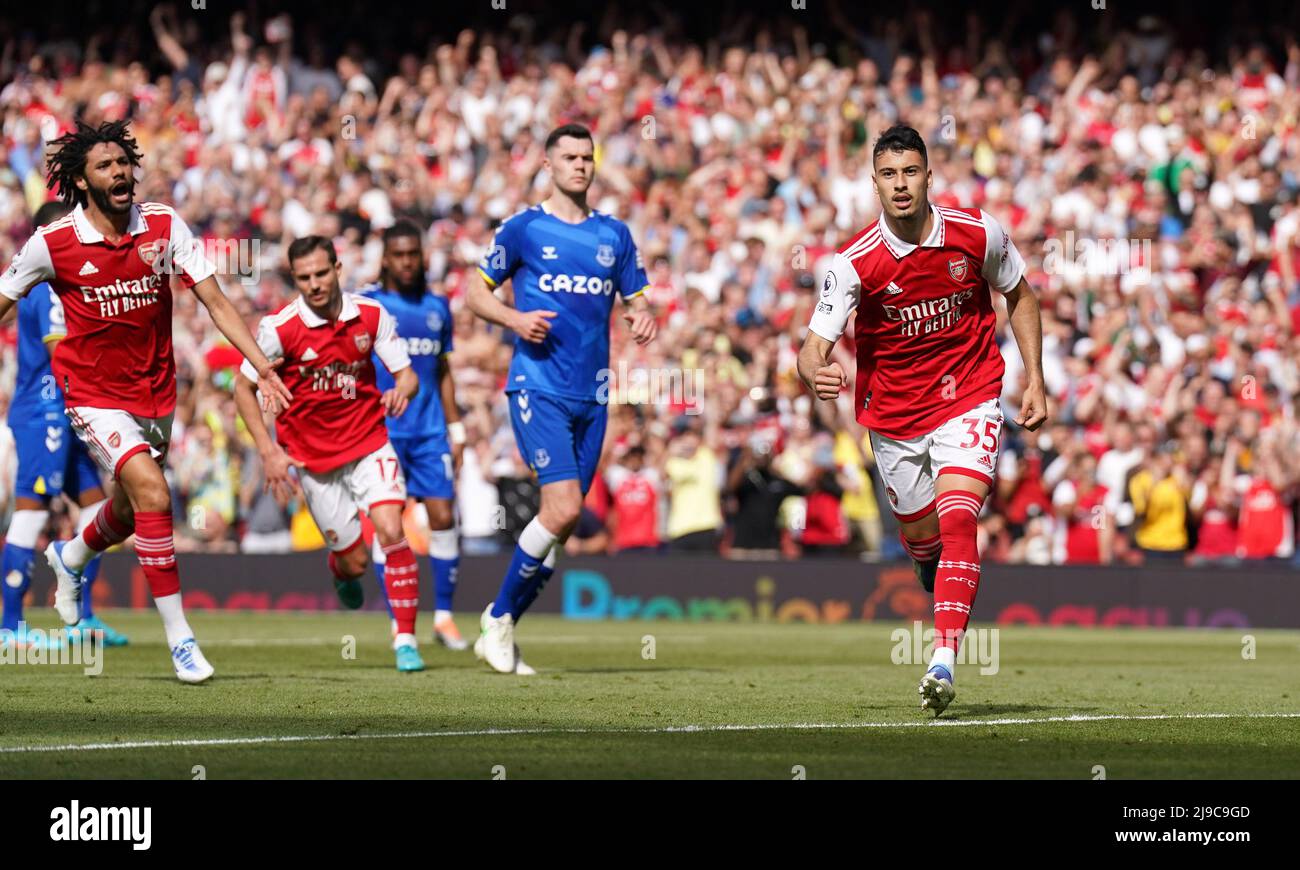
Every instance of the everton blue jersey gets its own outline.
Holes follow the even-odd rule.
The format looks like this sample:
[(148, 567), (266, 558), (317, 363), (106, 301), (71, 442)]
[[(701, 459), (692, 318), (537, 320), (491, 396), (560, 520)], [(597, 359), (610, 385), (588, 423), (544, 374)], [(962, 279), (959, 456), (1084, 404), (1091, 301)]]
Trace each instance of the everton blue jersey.
[(40, 283), (18, 302), (17, 373), (8, 419), (11, 428), (20, 423), (65, 421), (63, 395), (51, 370), (49, 351), (45, 343), (47, 339), (64, 337), (66, 333), (63, 308), (48, 283)]
[[(449, 305), (445, 298), (424, 291), (418, 298), (407, 297), (395, 290), (383, 288), (376, 284), (362, 290), (361, 295), (379, 302), (396, 321), (397, 333), (406, 343), (413, 370), (419, 380), (419, 391), (401, 417), (385, 417), (391, 438), (425, 437), (446, 433), (446, 421), (440, 395), (439, 380), (444, 355), (452, 351), (453, 324)], [(376, 356), (374, 360), (378, 387), (381, 392), (394, 387), (394, 377)]]
[(546, 212), (540, 204), (517, 213), (499, 226), (492, 246), (480, 263), (480, 271), (493, 288), (512, 278), (514, 299), (518, 311), (548, 310), (556, 312), (545, 340), (536, 344), (517, 337), (506, 390), (538, 391), (576, 399), (595, 401), (602, 382), (600, 372), (609, 367), (610, 316), (615, 294), (629, 300), (643, 291), (648, 283), (642, 261), (625, 223), (595, 210), (580, 224), (570, 224)]

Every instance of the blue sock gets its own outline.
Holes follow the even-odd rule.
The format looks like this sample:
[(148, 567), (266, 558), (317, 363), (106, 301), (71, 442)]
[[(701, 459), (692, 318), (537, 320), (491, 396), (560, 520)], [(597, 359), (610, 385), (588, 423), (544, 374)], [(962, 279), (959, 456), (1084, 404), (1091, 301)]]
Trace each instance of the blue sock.
[(84, 620), (92, 619), (94, 615), (93, 608), (93, 585), (98, 575), (101, 561), (101, 557), (95, 556), (84, 568), (82, 574), (83, 580), (80, 604), (80, 617)]
[[(34, 549), (5, 543), (0, 564), (0, 586), (3, 590), (3, 617), (0, 623), (0, 628), (16, 631), (19, 623), (22, 619), (23, 599), (30, 586), (31, 578), (31, 569), (34, 558)], [(10, 577), (14, 572), (18, 573), (16, 586), (11, 582)]]
[(526, 589), (535, 583), (545, 557), (557, 539), (535, 517), (522, 532), (491, 613), (491, 617), (498, 618), (507, 613), (517, 617), (517, 603), (523, 600)]
[(435, 578), (435, 609), (452, 611), (453, 600), (459, 563), (459, 556), (452, 559), (431, 558), (432, 567)]
[(435, 610), (452, 611), (459, 561), (458, 537), (455, 528), (431, 530), (429, 549), (429, 554), (435, 580)]
[(384, 602), (390, 616), (390, 619), (394, 618), (392, 608), (388, 600), (385, 576), (385, 564), (373, 560), (374, 576), (376, 577), (380, 593), (381, 600)]
[(516, 614), (516, 604), (531, 580), (533, 580), (540, 569), (542, 560), (528, 554), (521, 546), (517, 545), (491, 613), (495, 619), (509, 612), (513, 618)]
[(547, 566), (544, 562), (539, 568), (530, 583), (526, 584), (515, 604), (515, 613), (514, 618), (517, 622), (537, 598), (545, 585), (553, 575), (555, 570), (554, 566)]

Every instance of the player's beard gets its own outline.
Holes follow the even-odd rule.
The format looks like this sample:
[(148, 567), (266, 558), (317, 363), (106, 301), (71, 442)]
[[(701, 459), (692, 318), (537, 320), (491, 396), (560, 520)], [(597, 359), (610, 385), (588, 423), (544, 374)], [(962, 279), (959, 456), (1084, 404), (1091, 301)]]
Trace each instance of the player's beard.
[(400, 295), (407, 297), (417, 298), (423, 295), (425, 291), (425, 284), (423, 274), (417, 272), (408, 283), (403, 283), (394, 278), (394, 284)]
[(112, 186), (107, 189), (99, 189), (92, 184), (88, 186), (88, 194), (100, 212), (109, 215), (116, 215), (125, 213), (129, 211), (134, 201), (134, 180), (127, 180), (129, 194), (125, 206), (120, 207), (114, 204), (112, 197)]

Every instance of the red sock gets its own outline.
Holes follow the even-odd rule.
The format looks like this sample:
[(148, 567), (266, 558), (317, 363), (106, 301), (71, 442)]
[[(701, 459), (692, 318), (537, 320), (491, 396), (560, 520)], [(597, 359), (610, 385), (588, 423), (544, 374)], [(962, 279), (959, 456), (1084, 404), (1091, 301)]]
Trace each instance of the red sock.
[(416, 559), (404, 537), (396, 543), (382, 548), (386, 558), (385, 580), (388, 597), (399, 634), (414, 634), (419, 603), (419, 577)]
[(913, 560), (919, 563), (930, 562), (938, 557), (942, 548), (941, 535), (936, 535), (930, 538), (919, 540), (910, 540), (900, 532), (900, 538), (906, 551)]
[(137, 554), (154, 598), (175, 594), (181, 590), (175, 555), (172, 520), (169, 511), (136, 511), (135, 516), (136, 544)]
[(972, 493), (957, 490), (944, 493), (937, 498), (942, 554), (938, 567), (934, 592), (935, 648), (943, 646), (958, 651), (961, 639), (967, 628), (980, 577), (980, 568), (977, 547), (977, 520), (983, 500)]
[(116, 516), (112, 507), (113, 502), (110, 498), (101, 507), (92, 522), (87, 525), (81, 534), (83, 541), (90, 550), (97, 552), (102, 552), (126, 539), (133, 531), (131, 524), (125, 522)]

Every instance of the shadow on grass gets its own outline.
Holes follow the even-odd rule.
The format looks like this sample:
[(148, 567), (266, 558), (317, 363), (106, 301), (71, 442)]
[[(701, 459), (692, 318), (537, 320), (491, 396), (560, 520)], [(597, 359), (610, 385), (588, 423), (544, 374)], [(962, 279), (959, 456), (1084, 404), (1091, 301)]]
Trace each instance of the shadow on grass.
[(940, 718), (957, 721), (974, 721), (986, 717), (1024, 716), (1034, 714), (1042, 714), (1046, 716), (1054, 716), (1088, 714), (1098, 710), (1096, 706), (1054, 706), (1019, 704), (975, 704), (947, 710)]

